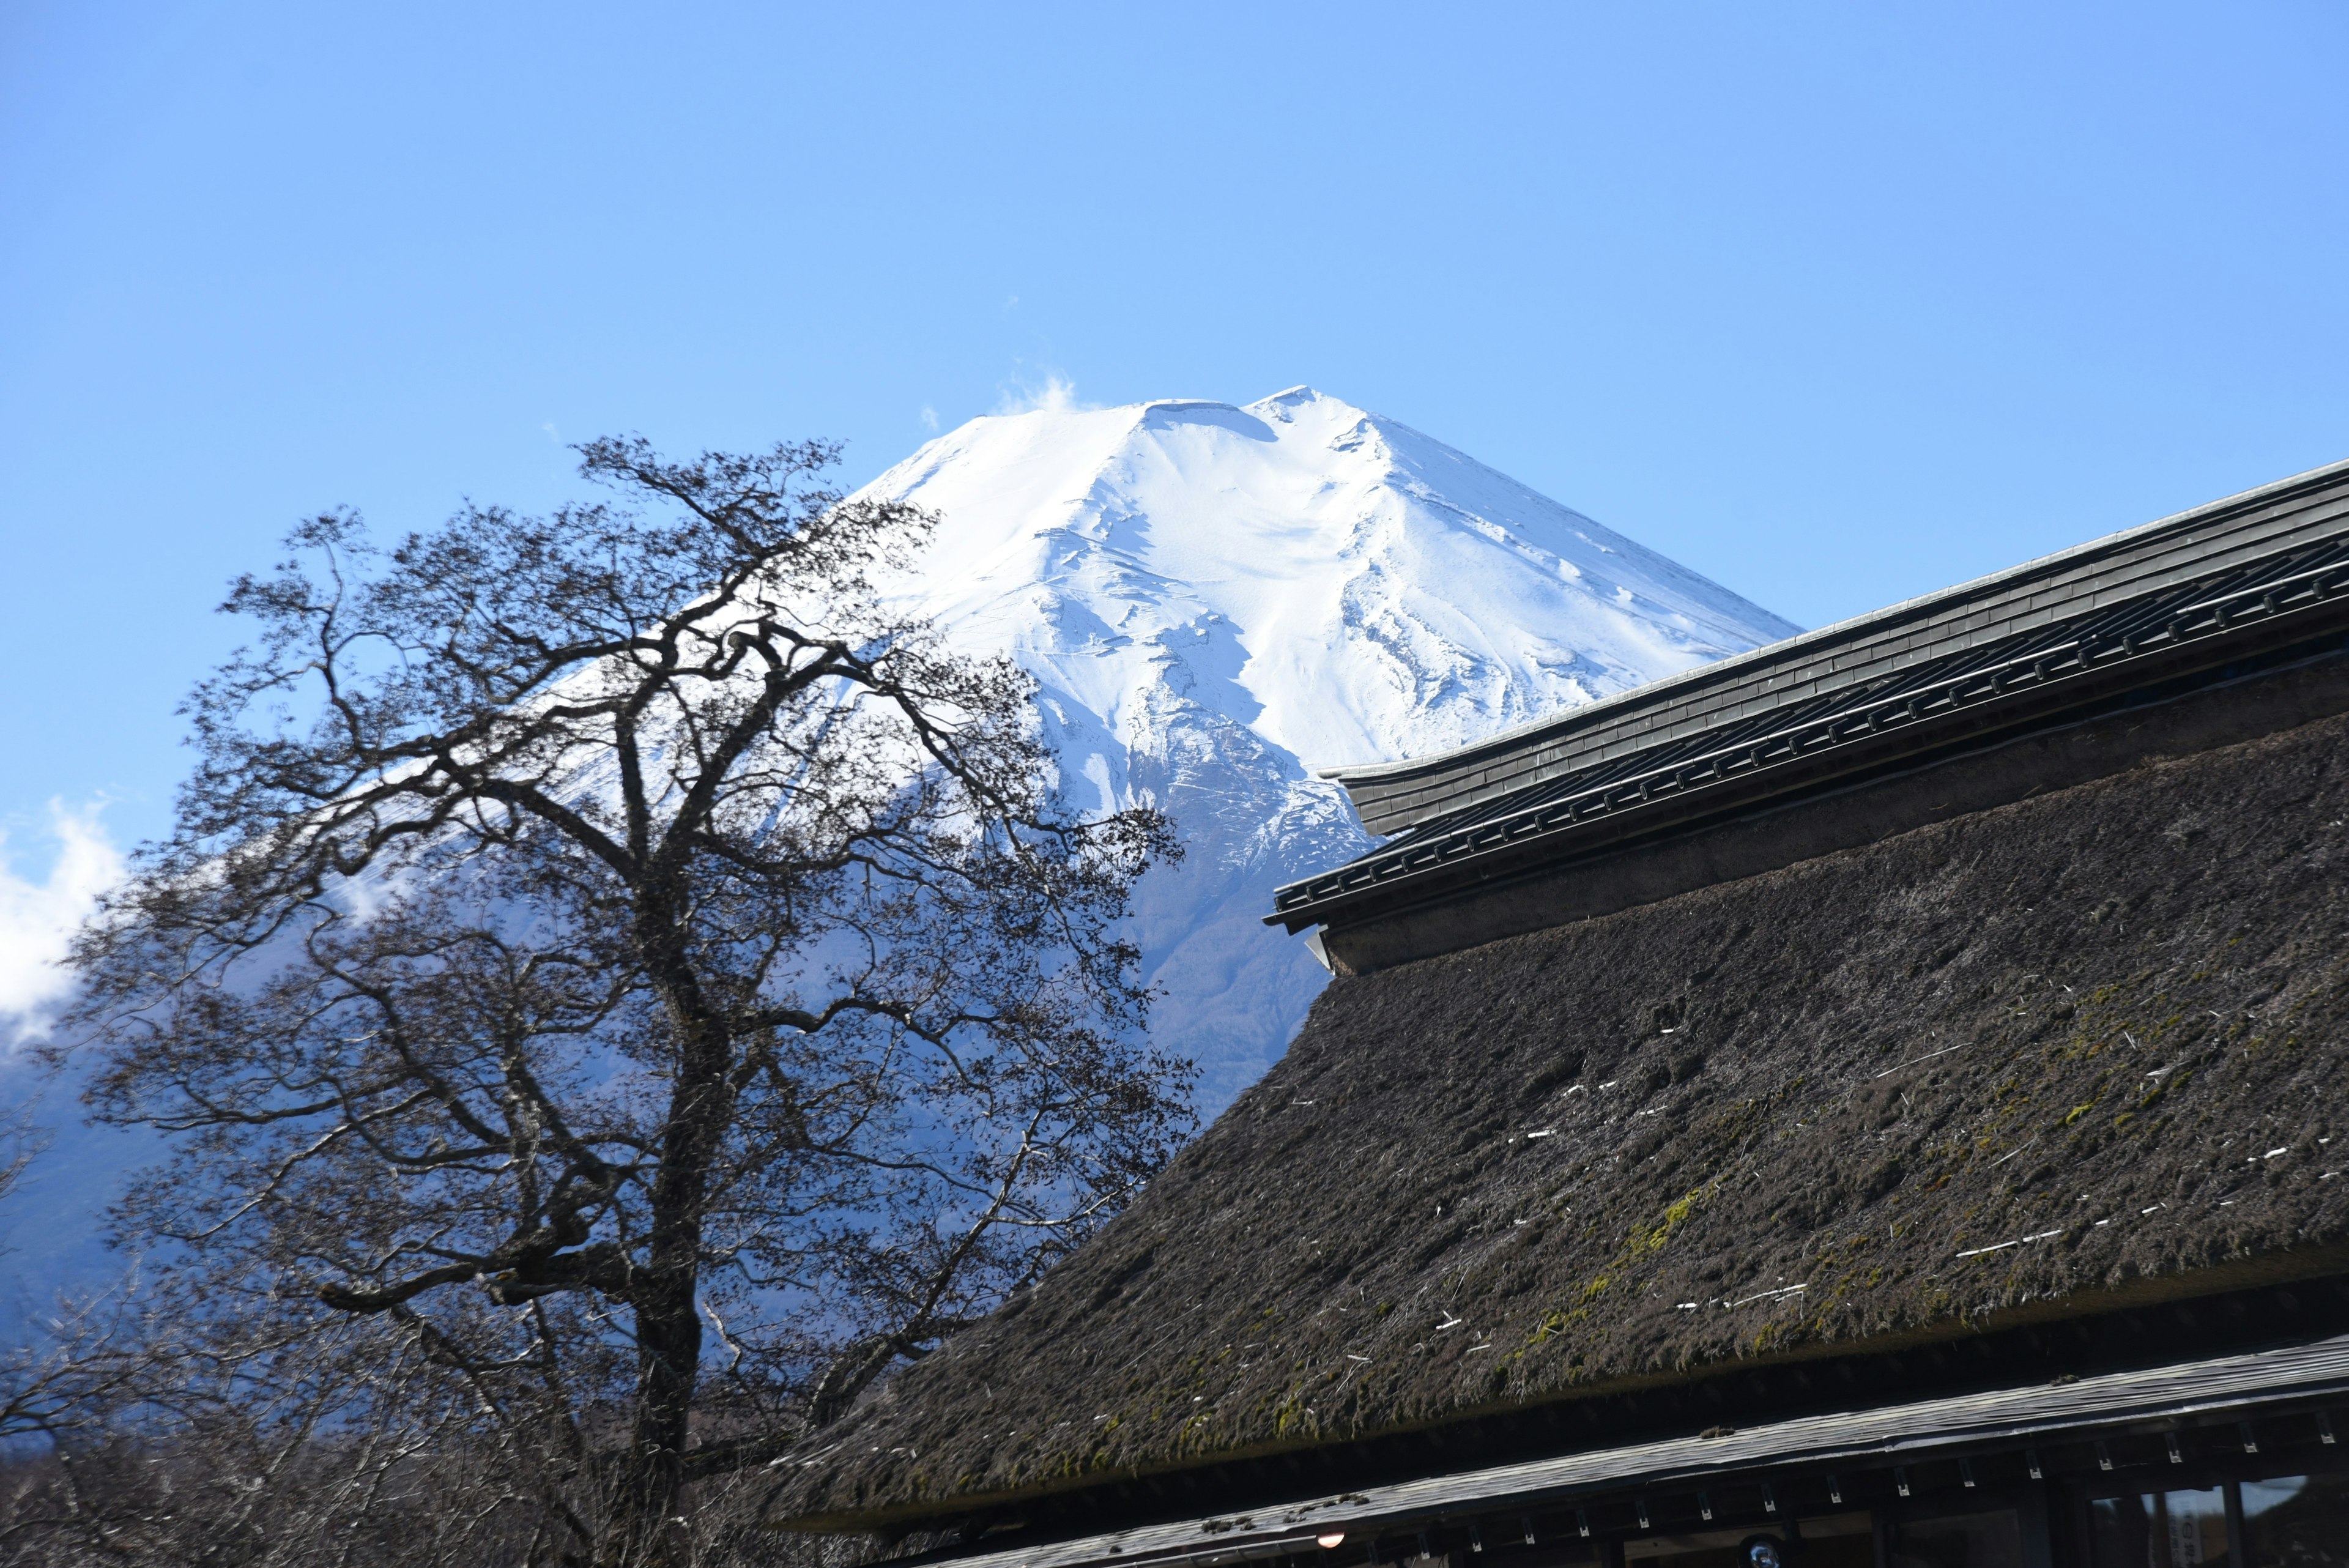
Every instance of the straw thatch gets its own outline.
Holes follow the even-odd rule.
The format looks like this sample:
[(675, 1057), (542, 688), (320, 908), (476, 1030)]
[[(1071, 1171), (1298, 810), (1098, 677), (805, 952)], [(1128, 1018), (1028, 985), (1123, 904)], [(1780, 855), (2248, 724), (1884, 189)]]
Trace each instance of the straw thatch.
[(911, 1520), (982, 1501), (1418, 1426), (1754, 1359), (1809, 1355), (2340, 1268), (2349, 1224), (2349, 1115), (2333, 1087), (2349, 1043), (2349, 719), (2337, 718), (1917, 830), (1876, 845), (1618, 914), (1332, 984), (1285, 1059), (1174, 1164), (1132, 1210), (1042, 1283), (782, 1463), (777, 1517), (839, 1526)]

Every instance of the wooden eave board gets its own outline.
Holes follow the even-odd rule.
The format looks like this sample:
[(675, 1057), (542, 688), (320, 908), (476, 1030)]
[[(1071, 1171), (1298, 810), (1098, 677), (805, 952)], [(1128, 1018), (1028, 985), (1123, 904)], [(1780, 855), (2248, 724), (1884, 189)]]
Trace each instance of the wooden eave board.
[(2040, 1385), (1804, 1417), (1744, 1428), (1718, 1438), (1680, 1438), (1423, 1479), (1249, 1511), (1245, 1525), (1231, 1517), (1193, 1520), (1054, 1543), (953, 1557), (954, 1568), (1092, 1568), (1110, 1564), (1235, 1562), (1303, 1548), (1315, 1534), (1405, 1520), (1559, 1501), (1626, 1486), (1689, 1482), (1763, 1467), (1885, 1465), (1935, 1449), (2191, 1415), (2264, 1400), (2349, 1394), (2349, 1335), (2292, 1347), (2085, 1377), (2065, 1386)]

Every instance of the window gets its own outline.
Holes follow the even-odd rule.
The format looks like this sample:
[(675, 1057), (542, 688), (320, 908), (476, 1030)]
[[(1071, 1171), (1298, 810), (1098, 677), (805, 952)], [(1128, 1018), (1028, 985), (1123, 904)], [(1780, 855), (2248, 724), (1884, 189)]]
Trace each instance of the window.
[[(1739, 1544), (1755, 1533), (1783, 1537), (1787, 1532), (1772, 1526), (1760, 1531), (1728, 1531), (1639, 1539), (1624, 1542), (1625, 1568), (1744, 1568)], [(1805, 1519), (1799, 1522), (1800, 1543), (1787, 1554), (1788, 1568), (1876, 1568), (1872, 1521), (1867, 1512)]]
[(2095, 1500), (2091, 1508), (2097, 1568), (2230, 1568), (2225, 1490), (2211, 1488), (2133, 1494)]
[(2240, 1489), (2244, 1547), (2250, 1568), (2333, 1568), (2349, 1563), (2349, 1475), (2320, 1475), (2275, 1478), (2242, 1483)]
[[(2202, 1489), (2140, 1492), (2092, 1500), (2090, 1510), (2095, 1568), (2349, 1568), (2349, 1474), (2319, 1474), (2261, 1479)], [(2237, 1542), (2246, 1560), (2240, 1565), (2233, 1561)], [(2230, 1515), (2240, 1531), (2230, 1540)]]
[(1891, 1568), (2023, 1568), (2024, 1560), (2021, 1521), (2015, 1510), (2003, 1510), (1939, 1518), (1903, 1521), (1893, 1531), (1890, 1553)]

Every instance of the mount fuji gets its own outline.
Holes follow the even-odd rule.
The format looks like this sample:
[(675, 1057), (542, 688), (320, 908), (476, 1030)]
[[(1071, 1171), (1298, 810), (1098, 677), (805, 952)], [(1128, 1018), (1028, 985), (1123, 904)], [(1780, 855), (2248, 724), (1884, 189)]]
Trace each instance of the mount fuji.
[(1408, 427), (1300, 386), (1247, 405), (1169, 400), (1088, 411), (1055, 409), (977, 419), (926, 445), (858, 493), (927, 507), (942, 521), (926, 559), (889, 590), (902, 609), (930, 618), (965, 652), (1007, 654), (1038, 680), (1040, 715), (1074, 801), (1111, 808), (1149, 798), (1173, 816), (1187, 857), (1144, 877), (1134, 912), (1147, 974), (1164, 992), (1152, 1023), (1156, 1042), (1200, 1062), (1199, 1110), (1211, 1117), (1277, 1059), (1327, 977), (1301, 942), (1260, 926), (1274, 887), (1371, 846), (1340, 789), (1312, 769), (1433, 753), (1792, 634), (1798, 628), (1732, 592)]
[[(1039, 680), (1040, 715), (1075, 805), (1115, 806), (1147, 797), (1173, 815), (1187, 857), (1146, 875), (1134, 903), (1146, 973), (1164, 992), (1151, 1020), (1154, 1042), (1200, 1063), (1197, 1109), (1212, 1118), (1278, 1058), (1328, 978), (1302, 943), (1261, 926), (1273, 888), (1371, 846), (1340, 789), (1311, 768), (1430, 753), (1790, 634), (1796, 628), (1731, 592), (1407, 427), (1301, 387), (1248, 405), (1166, 400), (1098, 410), (1050, 410), (978, 419), (930, 442), (859, 493), (917, 503), (942, 520), (927, 555), (885, 589), (907, 613), (933, 618), (965, 652), (1008, 654)], [(34, 1100), (57, 1138), (0, 1216), (14, 1291), (0, 1291), (0, 1328), (13, 1334), (57, 1286), (102, 1284), (121, 1266), (94, 1242), (98, 1211), (155, 1152), (150, 1136), (78, 1126), (70, 1084), (41, 1085), (26, 1064), (0, 1056), (0, 1099)]]

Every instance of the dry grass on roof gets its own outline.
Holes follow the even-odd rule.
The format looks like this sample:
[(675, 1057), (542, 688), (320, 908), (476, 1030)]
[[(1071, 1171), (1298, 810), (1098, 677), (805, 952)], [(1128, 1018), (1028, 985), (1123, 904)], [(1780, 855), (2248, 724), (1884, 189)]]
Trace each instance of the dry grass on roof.
[(911, 1372), (788, 1464), (778, 1514), (839, 1521), (1388, 1429), (1677, 1371), (2091, 1304), (2108, 1291), (2193, 1289), (2249, 1272), (2317, 1268), (2349, 1231), (2349, 1127), (2336, 1078), (2349, 1044), (2349, 722), (2339, 719), (2018, 804), (1763, 877), (1331, 986), (1285, 1059), (1190, 1148), (1132, 1210), (1024, 1299)]

